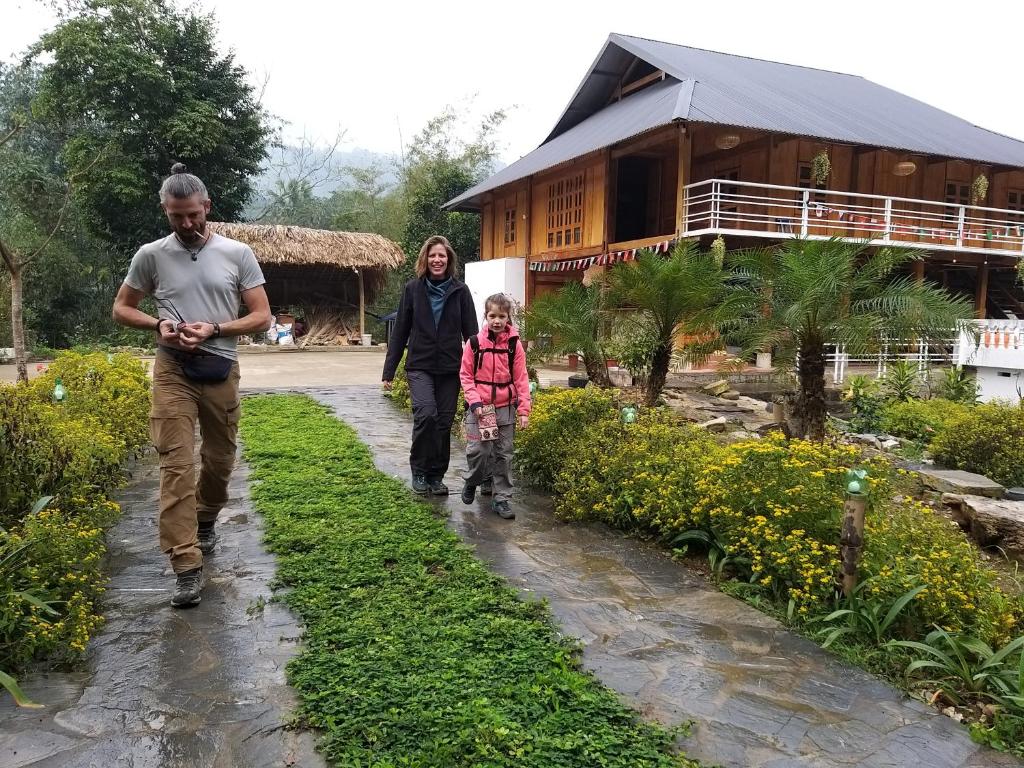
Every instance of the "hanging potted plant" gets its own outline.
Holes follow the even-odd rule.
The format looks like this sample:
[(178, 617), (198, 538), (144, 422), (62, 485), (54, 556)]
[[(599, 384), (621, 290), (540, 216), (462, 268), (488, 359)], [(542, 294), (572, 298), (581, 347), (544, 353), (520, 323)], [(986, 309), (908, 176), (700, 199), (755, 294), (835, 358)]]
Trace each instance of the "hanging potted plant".
[(715, 262), (720, 270), (723, 266), (726, 254), (726, 244), (724, 238), (719, 234), (711, 244), (710, 248), (710, 252)]
[(970, 205), (974, 206), (978, 205), (986, 200), (989, 184), (987, 177), (983, 174), (979, 174), (972, 182), (970, 196)]
[(811, 169), (811, 176), (816, 186), (822, 187), (826, 184), (831, 172), (831, 165), (829, 157), (825, 150), (821, 150), (812, 158)]

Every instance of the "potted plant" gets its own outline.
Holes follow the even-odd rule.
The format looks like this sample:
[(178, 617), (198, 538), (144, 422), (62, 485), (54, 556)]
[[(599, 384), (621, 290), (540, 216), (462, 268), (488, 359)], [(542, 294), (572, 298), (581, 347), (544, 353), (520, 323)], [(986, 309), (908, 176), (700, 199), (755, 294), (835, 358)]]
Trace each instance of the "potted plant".
[(831, 172), (831, 166), (829, 157), (826, 151), (822, 149), (813, 157), (811, 165), (811, 173), (812, 179), (817, 186), (822, 187), (826, 184)]

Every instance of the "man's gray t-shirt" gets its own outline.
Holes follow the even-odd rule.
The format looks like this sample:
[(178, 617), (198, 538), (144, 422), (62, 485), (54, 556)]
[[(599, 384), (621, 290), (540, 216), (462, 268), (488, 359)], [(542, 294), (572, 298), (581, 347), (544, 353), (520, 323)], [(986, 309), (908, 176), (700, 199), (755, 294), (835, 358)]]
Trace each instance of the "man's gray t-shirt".
[[(157, 298), (160, 318), (178, 322), (168, 303), (172, 304), (185, 322), (225, 323), (237, 319), (241, 300), (240, 293), (266, 283), (251, 247), (238, 241), (212, 233), (194, 262), (190, 253), (173, 234), (142, 246), (133, 257), (123, 283)], [(201, 349), (232, 359), (237, 359), (236, 337), (218, 337), (199, 344)]]

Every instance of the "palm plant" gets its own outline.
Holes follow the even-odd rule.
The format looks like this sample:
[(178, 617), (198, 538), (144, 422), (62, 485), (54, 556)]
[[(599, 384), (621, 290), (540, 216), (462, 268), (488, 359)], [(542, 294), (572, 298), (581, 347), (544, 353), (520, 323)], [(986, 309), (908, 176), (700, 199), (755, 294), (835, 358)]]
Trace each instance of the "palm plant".
[(826, 412), (824, 379), (827, 345), (842, 344), (850, 354), (863, 354), (877, 350), (884, 335), (896, 338), (918, 338), (927, 343), (943, 340), (968, 327), (974, 310), (970, 302), (953, 296), (944, 290), (897, 273), (900, 268), (919, 256), (909, 249), (879, 248), (872, 253), (870, 242), (849, 243), (835, 239), (820, 241), (794, 239), (772, 249), (773, 258), (764, 261), (764, 249), (731, 256), (730, 261), (762, 311), (751, 313), (745, 322), (733, 324), (730, 329), (749, 351), (772, 348), (779, 362), (796, 364), (799, 387), (797, 409), (805, 436), (819, 441), (824, 438)]
[(738, 293), (729, 286), (729, 273), (719, 266), (710, 252), (701, 252), (694, 241), (682, 241), (675, 246), (667, 259), (646, 251), (638, 256), (635, 262), (616, 265), (608, 275), (606, 282), (611, 305), (632, 310), (629, 317), (655, 338), (649, 374), (645, 389), (645, 403), (651, 407), (656, 403), (664, 386), (678, 335), (683, 333), (696, 339), (683, 347), (686, 358), (700, 363), (722, 344), (717, 331), (723, 320), (736, 318), (749, 310), (747, 296)]
[(579, 354), (589, 378), (595, 385), (605, 387), (610, 386), (604, 347), (603, 332), (605, 302), (601, 287), (596, 284), (585, 286), (577, 282), (568, 282), (558, 292), (543, 295), (534, 300), (525, 314), (527, 339), (535, 340), (543, 335), (551, 338), (550, 352), (554, 354)]

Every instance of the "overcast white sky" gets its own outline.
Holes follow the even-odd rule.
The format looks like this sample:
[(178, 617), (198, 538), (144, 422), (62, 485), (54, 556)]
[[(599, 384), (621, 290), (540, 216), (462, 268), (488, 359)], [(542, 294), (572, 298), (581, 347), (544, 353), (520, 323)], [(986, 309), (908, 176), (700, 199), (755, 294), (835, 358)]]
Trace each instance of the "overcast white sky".
[[(497, 107), (516, 106), (502, 133), (504, 158), (508, 163), (531, 150), (547, 134), (611, 31), (749, 56), (857, 74), (951, 112), (984, 127), (1024, 139), (1024, 100), (1022, 96), (1024, 4), (1018, 0), (998, 2), (863, 0), (849, 3), (733, 0), (700, 3), (650, 0), (572, 2), (565, 0), (498, 2), (330, 2), (326, 0), (202, 0), (199, 6), (216, 13), (220, 40), (259, 81), (269, 76), (264, 101), (269, 110), (290, 122), (287, 134), (329, 139), (341, 128), (347, 130), (347, 147), (398, 153), (400, 125), (406, 141), (447, 103), (464, 109), (474, 95), (473, 116)], [(53, 24), (53, 16), (39, 0), (0, 0), (0, 58), (10, 60)]]

